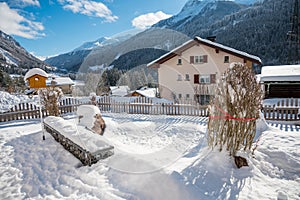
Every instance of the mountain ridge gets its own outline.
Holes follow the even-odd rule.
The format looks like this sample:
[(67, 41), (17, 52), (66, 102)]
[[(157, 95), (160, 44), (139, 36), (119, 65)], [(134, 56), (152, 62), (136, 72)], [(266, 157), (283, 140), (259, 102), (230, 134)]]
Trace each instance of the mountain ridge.
[(31, 54), (23, 47), (11, 36), (7, 34), (0, 30), (0, 65), (2, 70), (9, 73), (14, 73), (21, 74), (25, 72), (27, 70), (31, 68), (37, 67), (45, 69), (47, 68), (51, 68), (50, 66), (37, 58)]

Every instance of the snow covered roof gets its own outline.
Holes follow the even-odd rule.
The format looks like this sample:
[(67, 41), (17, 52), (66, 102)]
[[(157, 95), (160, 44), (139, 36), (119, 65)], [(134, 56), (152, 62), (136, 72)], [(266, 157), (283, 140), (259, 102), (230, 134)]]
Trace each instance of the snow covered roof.
[(277, 66), (263, 66), (261, 72), (262, 75), (300, 75), (300, 65), (281, 65)]
[[(54, 80), (56, 83), (55, 85), (59, 86), (64, 85), (72, 85), (76, 84), (72, 81), (72, 79), (68, 77), (53, 77), (53, 82)], [(51, 81), (50, 79), (48, 82), (47, 80), (47, 85), (50, 84), (51, 84), (52, 79)]]
[(196, 45), (198, 43), (201, 43), (207, 46), (209, 46), (213, 48), (221, 49), (221, 50), (240, 57), (247, 58), (253, 62), (261, 64), (261, 60), (259, 57), (249, 54), (245, 52), (234, 49), (235, 48), (228, 47), (224, 45), (196, 36), (195, 38), (190, 40), (186, 42), (169, 52), (163, 55), (159, 58), (155, 60), (148, 64), (147, 65), (148, 67), (153, 66), (158, 63), (159, 64), (160, 64), (173, 57), (179, 54), (177, 53), (180, 52), (185, 49), (191, 47), (196, 41)]
[(263, 66), (262, 69), (261, 73), (258, 77), (261, 82), (279, 81), (300, 82), (300, 65), (280, 65), (278, 66)]
[(197, 40), (201, 43), (203, 43), (209, 46), (211, 46), (215, 48), (218, 48), (224, 51), (235, 54), (235, 55), (245, 57), (254, 61), (261, 63), (261, 59), (259, 57), (249, 54), (245, 52), (241, 51), (235, 49), (218, 43), (196, 36), (195, 39), (196, 40)]
[(148, 98), (152, 97), (156, 97), (156, 90), (158, 89), (154, 88), (145, 88), (147, 89), (137, 90), (133, 91), (145, 97), (150, 97)]
[(112, 86), (110, 87), (111, 93), (111, 95), (114, 96), (121, 96), (119, 97), (127, 95), (129, 90), (131, 89), (127, 86)]
[(38, 75), (45, 77), (48, 77), (48, 74), (43, 70), (39, 68), (32, 68), (34, 69), (30, 69), (25, 75), (24, 79), (25, 81), (29, 78), (37, 74)]

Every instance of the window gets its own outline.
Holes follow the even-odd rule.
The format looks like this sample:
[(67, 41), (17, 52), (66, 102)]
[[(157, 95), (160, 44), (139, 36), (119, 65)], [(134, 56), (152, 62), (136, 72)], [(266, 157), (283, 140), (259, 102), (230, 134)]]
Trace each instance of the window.
[(198, 56), (190, 56), (190, 63), (192, 64), (197, 63), (195, 64), (207, 63), (207, 55), (202, 55)]
[(197, 102), (201, 105), (208, 105), (210, 102), (211, 96), (209, 95), (202, 95), (196, 94), (198, 95), (194, 95), (196, 96), (194, 97), (196, 102)]
[(186, 99), (189, 99), (190, 98), (190, 94), (186, 94)]
[(224, 56), (224, 63), (229, 63), (229, 56)]
[(215, 52), (218, 53), (219, 53), (219, 49), (215, 49)]
[(194, 74), (194, 84), (199, 84), (199, 74)]
[(182, 59), (180, 58), (178, 58), (178, 62), (177, 65), (182, 65)]
[(200, 56), (195, 56), (194, 59), (194, 63), (206, 63), (207, 61), (207, 55), (202, 55)]
[(185, 80), (187, 81), (191, 81), (190, 80), (189, 74), (186, 74), (185, 76)]
[(210, 103), (210, 95), (200, 95), (199, 102), (201, 105), (206, 105)]
[(200, 81), (198, 82), (203, 83), (210, 83), (210, 75), (200, 75)]
[(177, 81), (182, 81), (182, 77), (179, 73), (178, 76)]
[(178, 94), (178, 98), (181, 99), (182, 98), (182, 94)]

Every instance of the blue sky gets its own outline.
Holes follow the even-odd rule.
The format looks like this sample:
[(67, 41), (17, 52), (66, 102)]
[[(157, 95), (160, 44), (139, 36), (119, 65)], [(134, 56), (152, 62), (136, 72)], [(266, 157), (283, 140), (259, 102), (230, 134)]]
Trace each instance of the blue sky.
[(12, 36), (28, 51), (38, 57), (46, 57), (68, 52), (88, 41), (92, 41), (104, 36), (110, 36), (131, 29), (148, 27), (155, 22), (161, 19), (167, 18), (178, 13), (188, 0), (4, 0), (0, 0), (0, 30)]

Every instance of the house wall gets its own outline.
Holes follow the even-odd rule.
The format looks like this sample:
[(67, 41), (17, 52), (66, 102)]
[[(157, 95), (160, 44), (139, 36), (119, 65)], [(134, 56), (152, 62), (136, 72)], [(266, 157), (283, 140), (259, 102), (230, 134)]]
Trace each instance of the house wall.
[(37, 74), (35, 75), (34, 75), (30, 77), (27, 79), (29, 84), (30, 88), (45, 88), (46, 86), (46, 79), (48, 78), (39, 75)]
[[(252, 62), (220, 50), (216, 51), (216, 49), (205, 45), (197, 44), (180, 53), (182, 54), (178, 55), (170, 59), (159, 65), (158, 72), (158, 76), (160, 95), (162, 97), (173, 101), (177, 99), (181, 93), (182, 99), (186, 99), (190, 100), (194, 99), (195, 87), (199, 87), (200, 84), (194, 84), (194, 74), (204, 75), (215, 74), (217, 80), (220, 77), (230, 65), (230, 63), (234, 62), (238, 62), (243, 63), (252, 68)], [(205, 63), (195, 64), (197, 63), (191, 64), (190, 61), (190, 56), (200, 56), (202, 55), (207, 55), (207, 62)], [(224, 64), (224, 57), (229, 55), (229, 62)], [(186, 74), (189, 74), (189, 80), (186, 80)], [(181, 58), (181, 63), (183, 64), (178, 64), (178, 59)], [(179, 75), (181, 75), (182, 80), (178, 80)]]
[(61, 85), (57, 87), (61, 88), (62, 92), (65, 94), (71, 94), (72, 92), (72, 85)]

